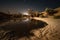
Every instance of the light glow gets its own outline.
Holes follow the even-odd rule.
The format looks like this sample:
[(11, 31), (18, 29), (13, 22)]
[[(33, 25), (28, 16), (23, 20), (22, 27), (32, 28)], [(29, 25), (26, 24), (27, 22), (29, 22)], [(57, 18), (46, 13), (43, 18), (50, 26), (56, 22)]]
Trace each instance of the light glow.
[(23, 15), (30, 15), (26, 12), (24, 12)]

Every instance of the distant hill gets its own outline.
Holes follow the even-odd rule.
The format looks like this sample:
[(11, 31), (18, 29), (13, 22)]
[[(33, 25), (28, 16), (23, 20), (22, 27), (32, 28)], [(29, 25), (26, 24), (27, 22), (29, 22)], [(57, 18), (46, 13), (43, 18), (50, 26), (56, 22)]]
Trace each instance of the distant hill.
[(53, 10), (55, 10), (57, 11), (59, 12), (54, 15), (59, 16), (60, 16), (60, 7), (57, 8)]
[(11, 16), (12, 15), (7, 14), (3, 12), (0, 12), (0, 21), (7, 20), (9, 20)]

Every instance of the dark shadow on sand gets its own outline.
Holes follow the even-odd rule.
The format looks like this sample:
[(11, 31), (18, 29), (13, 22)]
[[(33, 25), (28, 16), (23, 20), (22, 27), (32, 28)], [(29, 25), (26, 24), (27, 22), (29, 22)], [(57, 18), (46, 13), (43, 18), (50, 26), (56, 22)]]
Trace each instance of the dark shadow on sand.
[(60, 16), (54, 16), (54, 19), (60, 19)]

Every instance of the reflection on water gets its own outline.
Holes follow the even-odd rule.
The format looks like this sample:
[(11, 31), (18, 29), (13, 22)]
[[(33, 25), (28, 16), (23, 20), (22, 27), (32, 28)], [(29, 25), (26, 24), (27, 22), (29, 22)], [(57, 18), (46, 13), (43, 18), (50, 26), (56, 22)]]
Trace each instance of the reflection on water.
[(48, 25), (46, 22), (36, 20), (32, 19), (28, 19), (28, 18), (24, 20), (23, 19), (21, 24), (20, 22), (13, 25), (5, 25), (3, 28), (6, 30), (11, 30), (16, 32), (16, 34), (14, 34), (20, 38), (21, 37), (28, 36), (32, 36), (34, 34), (29, 32), (32, 30), (42, 28)]
[(40, 28), (45, 27), (46, 24), (47, 26), (47, 23), (41, 20), (38, 20), (26, 18), (25, 20), (22, 20), (23, 25), (25, 22), (25, 25), (35, 26), (38, 27), (42, 27)]
[(22, 22), (28, 22), (29, 20), (29, 18), (24, 19), (26, 20), (22, 20)]

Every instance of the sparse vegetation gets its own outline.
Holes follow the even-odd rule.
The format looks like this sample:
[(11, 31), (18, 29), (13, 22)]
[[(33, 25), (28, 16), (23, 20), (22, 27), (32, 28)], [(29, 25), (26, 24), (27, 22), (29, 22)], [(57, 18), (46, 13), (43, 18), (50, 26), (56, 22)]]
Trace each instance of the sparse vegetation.
[(57, 11), (55, 10), (50, 8), (46, 8), (45, 11), (49, 14), (47, 15), (54, 16), (55, 13), (56, 15)]

